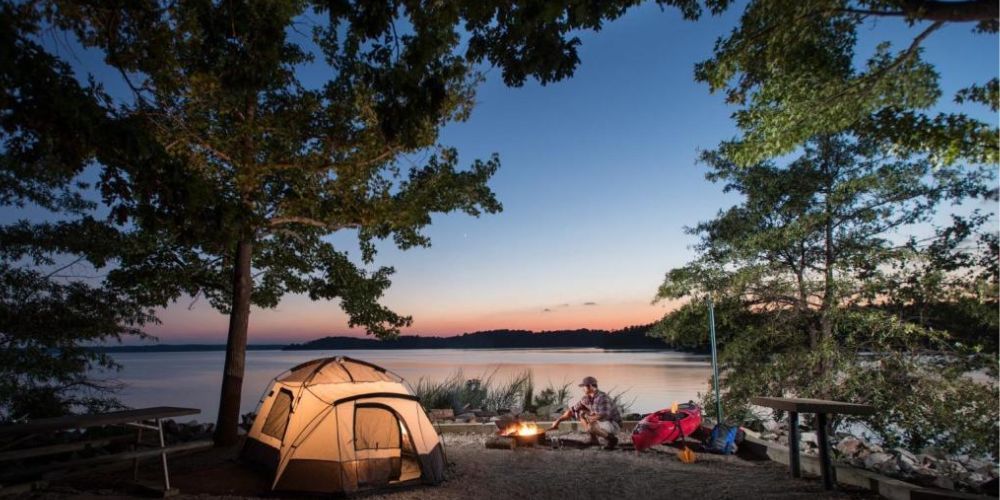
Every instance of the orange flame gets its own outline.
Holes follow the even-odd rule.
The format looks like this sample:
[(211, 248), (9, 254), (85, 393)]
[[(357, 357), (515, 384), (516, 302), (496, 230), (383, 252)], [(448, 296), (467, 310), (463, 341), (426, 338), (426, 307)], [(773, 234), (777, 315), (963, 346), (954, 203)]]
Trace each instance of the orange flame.
[(671, 408), (671, 413), (672, 413), (676, 414), (678, 411), (678, 404), (676, 401), (672, 403)]
[(503, 435), (509, 436), (514, 435), (526, 436), (539, 434), (539, 428), (535, 423), (529, 422), (519, 422), (521, 423), (516, 423), (504, 430)]

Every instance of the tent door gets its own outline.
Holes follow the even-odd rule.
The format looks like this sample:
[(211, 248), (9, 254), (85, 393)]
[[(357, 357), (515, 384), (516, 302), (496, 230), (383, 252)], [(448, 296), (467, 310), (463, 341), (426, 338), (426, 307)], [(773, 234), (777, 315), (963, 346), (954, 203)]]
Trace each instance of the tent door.
[(362, 488), (386, 486), (393, 483), (418, 479), (421, 475), (419, 461), (412, 442), (412, 438), (396, 412), (386, 405), (373, 403), (358, 403), (355, 408), (354, 429), (354, 442), (357, 470), (358, 486)]

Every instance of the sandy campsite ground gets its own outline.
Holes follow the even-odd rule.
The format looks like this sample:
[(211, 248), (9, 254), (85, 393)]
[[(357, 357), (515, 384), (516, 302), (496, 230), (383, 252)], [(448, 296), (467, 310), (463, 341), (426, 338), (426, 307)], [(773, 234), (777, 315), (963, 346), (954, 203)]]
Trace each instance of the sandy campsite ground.
[[(683, 464), (676, 457), (677, 450), (669, 447), (655, 447), (640, 455), (628, 450), (607, 451), (596, 447), (581, 449), (575, 447), (498, 450), (484, 448), (485, 435), (443, 435), (449, 464), (448, 480), (439, 486), (422, 486), (358, 496), (367, 499), (403, 500), (568, 498), (579, 499), (649, 499), (672, 498), (715, 499), (777, 499), (874, 498), (870, 494), (857, 492), (824, 492), (818, 479), (791, 479), (785, 467), (770, 461), (749, 461), (733, 456), (722, 456), (699, 453), (696, 464)], [(211, 450), (170, 460), (172, 481), (181, 493), (177, 498), (294, 498), (269, 492), (267, 483), (257, 474), (236, 463), (234, 451)], [(100, 478), (90, 477), (53, 485), (46, 491), (33, 494), (31, 498), (119, 498), (129, 496), (125, 486), (128, 474), (123, 472)], [(151, 479), (156, 478), (156, 471), (150, 463), (143, 475)], [(583, 434), (562, 436), (583, 442)]]

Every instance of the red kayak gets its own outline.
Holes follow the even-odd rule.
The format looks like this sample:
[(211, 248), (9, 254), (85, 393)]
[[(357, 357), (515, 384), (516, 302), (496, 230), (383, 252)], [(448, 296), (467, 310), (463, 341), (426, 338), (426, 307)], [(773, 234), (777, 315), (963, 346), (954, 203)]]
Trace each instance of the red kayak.
[(631, 436), (636, 450), (641, 451), (655, 445), (674, 442), (683, 436), (689, 436), (699, 428), (702, 420), (701, 408), (692, 402), (677, 406), (676, 412), (666, 409), (649, 414), (638, 423)]

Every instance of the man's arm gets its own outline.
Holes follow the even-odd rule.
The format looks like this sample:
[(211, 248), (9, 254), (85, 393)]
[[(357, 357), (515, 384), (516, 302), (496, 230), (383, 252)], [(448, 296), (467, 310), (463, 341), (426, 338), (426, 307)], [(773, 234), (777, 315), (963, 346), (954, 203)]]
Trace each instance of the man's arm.
[(552, 425), (548, 430), (557, 430), (561, 422), (570, 419), (574, 412), (573, 407), (569, 408), (554, 421)]

